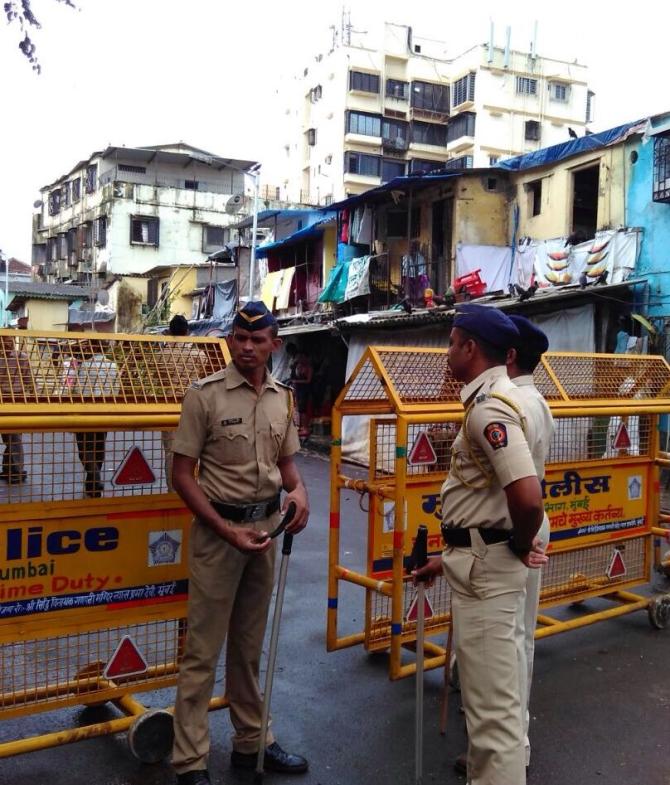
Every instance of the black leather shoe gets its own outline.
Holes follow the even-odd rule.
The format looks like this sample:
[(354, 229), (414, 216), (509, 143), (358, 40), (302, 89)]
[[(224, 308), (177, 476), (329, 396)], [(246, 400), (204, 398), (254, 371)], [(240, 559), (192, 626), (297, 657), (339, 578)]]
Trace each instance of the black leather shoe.
[(207, 770), (193, 770), (177, 775), (177, 785), (210, 785), (210, 778)]
[[(304, 757), (286, 752), (275, 742), (266, 748), (264, 758), (264, 769), (270, 771), (291, 774), (305, 773), (308, 769), (308, 762)], [(255, 769), (257, 758), (257, 753), (247, 754), (233, 751), (231, 755), (231, 765), (236, 768)]]
[(467, 754), (463, 753), (456, 758), (454, 762), (454, 770), (459, 774), (463, 776), (467, 776)]

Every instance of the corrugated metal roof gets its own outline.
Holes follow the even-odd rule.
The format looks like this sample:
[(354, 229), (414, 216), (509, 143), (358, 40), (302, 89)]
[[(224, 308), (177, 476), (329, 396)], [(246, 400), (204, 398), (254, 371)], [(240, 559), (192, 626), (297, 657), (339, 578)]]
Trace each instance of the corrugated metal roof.
[[(554, 287), (538, 290), (533, 297), (522, 302), (516, 296), (500, 295), (489, 295), (470, 301), (512, 312), (535, 313), (565, 307), (566, 303), (557, 304), (561, 301), (603, 298), (609, 300), (615, 292), (637, 284), (646, 283), (645, 278), (634, 278), (620, 283), (605, 285), (592, 285), (584, 289), (574, 286)], [(361, 314), (336, 320), (332, 323), (342, 332), (364, 330), (413, 327), (443, 323), (451, 323), (456, 312), (455, 307), (439, 306), (432, 309), (416, 309), (410, 315), (403, 311), (381, 311), (369, 314)]]
[(66, 284), (55, 284), (31, 281), (25, 282), (18, 282), (12, 288), (12, 292), (15, 297), (20, 297), (36, 299), (60, 299), (73, 300), (90, 297), (90, 290), (86, 288), (74, 285)]

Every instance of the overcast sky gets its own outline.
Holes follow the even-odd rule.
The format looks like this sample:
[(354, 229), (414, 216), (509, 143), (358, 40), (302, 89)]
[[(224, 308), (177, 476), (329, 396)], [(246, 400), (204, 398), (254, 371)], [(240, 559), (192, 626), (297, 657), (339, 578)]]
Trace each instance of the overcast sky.
[[(275, 96), (282, 78), (304, 68), (315, 54), (328, 48), (330, 24), (340, 24), (341, 4), (324, 0), (161, 0), (79, 0), (76, 12), (52, 0), (32, 0), (33, 9), (44, 28), (33, 35), (44, 71), (37, 77), (17, 48), (19, 31), (0, 22), (2, 141), (0, 148), (0, 250), (30, 262), (32, 204), (39, 196), (39, 189), (106, 144), (133, 146), (163, 144), (181, 140), (223, 156), (261, 160), (271, 175), (273, 155), (280, 145), (273, 139)], [(490, 17), (497, 23), (496, 44), (503, 45), (505, 25), (512, 25), (512, 47), (526, 49), (532, 36), (533, 19), (539, 20), (538, 54), (583, 62), (590, 67), (590, 86), (596, 93), (594, 131), (670, 108), (666, 94), (668, 2), (648, 2), (618, 11), (615, 5), (574, 0), (554, 4), (513, 0), (506, 4), (481, 0), (453, 3), (430, 0), (349, 0), (353, 23), (356, 29), (371, 30), (387, 21), (413, 25), (416, 35), (445, 40), (450, 57), (488, 38)]]

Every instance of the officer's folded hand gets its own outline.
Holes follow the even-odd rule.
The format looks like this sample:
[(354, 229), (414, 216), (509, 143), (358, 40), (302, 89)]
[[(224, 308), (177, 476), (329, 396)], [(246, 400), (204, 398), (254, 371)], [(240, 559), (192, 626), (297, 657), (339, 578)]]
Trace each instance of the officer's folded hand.
[(531, 569), (538, 569), (545, 565), (548, 562), (549, 558), (546, 554), (546, 549), (539, 537), (535, 537), (533, 541), (531, 550), (526, 554), (519, 557), (526, 566)]
[(242, 553), (261, 553), (267, 550), (271, 545), (271, 541), (267, 532), (263, 531), (257, 531), (252, 528), (245, 528), (229, 527), (227, 541)]
[(287, 532), (294, 535), (303, 530), (307, 524), (309, 516), (309, 504), (306, 491), (304, 486), (299, 486), (283, 497), (281, 514), (284, 515), (292, 501), (295, 505), (296, 509), (293, 517), (286, 527)]
[(413, 570), (411, 574), (415, 586), (418, 582), (422, 582), (431, 587), (436, 577), (438, 577), (442, 572), (442, 562), (440, 556), (430, 557), (423, 567)]

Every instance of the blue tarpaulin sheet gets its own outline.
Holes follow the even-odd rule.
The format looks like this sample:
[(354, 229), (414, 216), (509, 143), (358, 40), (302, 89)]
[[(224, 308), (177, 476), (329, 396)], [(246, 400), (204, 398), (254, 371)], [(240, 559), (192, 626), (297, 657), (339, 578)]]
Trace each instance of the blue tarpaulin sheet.
[(324, 224), (328, 223), (333, 218), (329, 217), (301, 229), (288, 236), (281, 239), (258, 247), (256, 251), (257, 258), (263, 258), (267, 256), (268, 252), (305, 240), (318, 237), (322, 234), (325, 228)]

